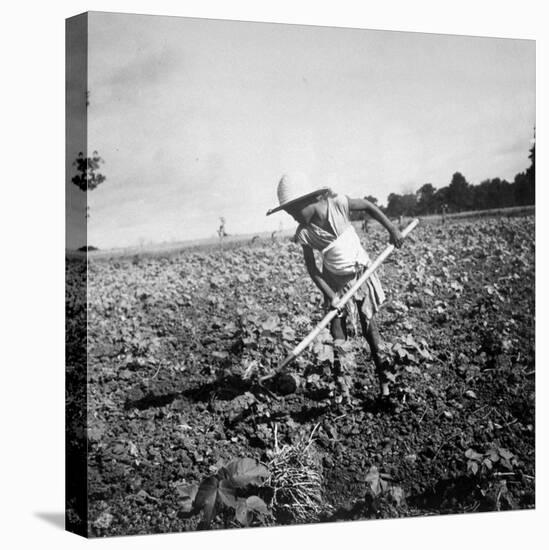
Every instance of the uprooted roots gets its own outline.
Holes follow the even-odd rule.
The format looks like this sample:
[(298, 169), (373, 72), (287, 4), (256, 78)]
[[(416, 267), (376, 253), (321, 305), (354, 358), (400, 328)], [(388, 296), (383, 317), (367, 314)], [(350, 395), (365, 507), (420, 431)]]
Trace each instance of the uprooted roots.
[(321, 516), (331, 511), (332, 507), (323, 501), (323, 477), (320, 457), (315, 448), (313, 436), (318, 424), (308, 437), (302, 435), (295, 444), (279, 446), (276, 427), (274, 435), (274, 450), (270, 452), (271, 459), (268, 465), (271, 477), (268, 483), (274, 490), (272, 505), (273, 509), (279, 520), (288, 523), (318, 521)]

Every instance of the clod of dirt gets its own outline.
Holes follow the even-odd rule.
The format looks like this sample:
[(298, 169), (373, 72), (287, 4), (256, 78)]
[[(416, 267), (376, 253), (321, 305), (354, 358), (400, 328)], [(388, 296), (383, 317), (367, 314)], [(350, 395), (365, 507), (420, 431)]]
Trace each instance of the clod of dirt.
[(274, 388), (279, 394), (284, 395), (288, 395), (296, 392), (299, 385), (299, 380), (297, 376), (293, 374), (285, 373), (281, 373), (274, 377), (272, 384)]

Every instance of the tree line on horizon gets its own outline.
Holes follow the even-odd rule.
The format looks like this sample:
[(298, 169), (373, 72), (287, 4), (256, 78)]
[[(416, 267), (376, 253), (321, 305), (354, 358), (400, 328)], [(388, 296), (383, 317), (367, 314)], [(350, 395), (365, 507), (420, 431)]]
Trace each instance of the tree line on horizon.
[[(363, 197), (378, 205), (385, 214), (390, 217), (409, 216), (421, 216), (435, 214), (440, 214), (444, 210), (449, 213), (476, 210), (482, 210), (535, 204), (535, 140), (529, 151), (530, 166), (526, 170), (515, 175), (512, 183), (498, 177), (491, 179), (487, 179), (478, 184), (470, 184), (460, 172), (454, 173), (448, 185), (437, 189), (430, 183), (423, 184), (415, 193), (400, 194), (392, 193), (387, 196), (387, 206), (379, 206), (377, 198), (370, 196)], [(362, 213), (358, 212), (357, 219), (362, 219)]]

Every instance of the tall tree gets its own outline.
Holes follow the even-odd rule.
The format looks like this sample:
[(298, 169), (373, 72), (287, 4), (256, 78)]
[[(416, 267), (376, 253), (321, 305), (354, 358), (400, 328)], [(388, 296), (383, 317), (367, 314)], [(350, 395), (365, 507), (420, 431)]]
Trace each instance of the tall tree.
[(526, 205), (535, 204), (535, 136), (533, 142), (533, 143), (530, 149), (528, 158), (530, 159), (531, 163), (525, 172), (523, 172), (516, 174), (513, 185), (514, 199), (515, 204), (520, 205)]
[[(79, 153), (77, 159), (72, 163), (76, 168), (77, 174), (73, 176), (71, 182), (81, 190), (85, 192), (93, 190), (106, 180), (106, 176), (99, 172), (100, 164), (104, 164), (104, 160), (99, 155), (97, 151), (93, 151), (92, 157), (85, 157), (82, 152)], [(86, 217), (89, 217), (89, 205), (86, 210), (87, 210)]]
[(449, 207), (453, 210), (456, 211), (467, 209), (471, 206), (470, 194), (470, 185), (459, 171), (453, 174), (451, 182), (449, 186), (447, 195)]
[[(85, 192), (93, 190), (107, 179), (99, 170), (101, 164), (104, 164), (104, 160), (99, 156), (98, 151), (94, 150), (91, 157), (85, 157), (83, 153), (79, 152), (77, 157), (73, 164), (77, 173), (72, 177), (71, 182), (81, 190)], [(86, 110), (90, 104), (90, 97), (91, 93), (88, 89), (86, 92)], [(89, 218), (89, 205), (86, 208), (86, 217)]]
[(430, 213), (434, 210), (435, 206), (434, 204), (435, 190), (434, 186), (430, 183), (426, 183), (416, 192), (417, 200), (417, 214), (424, 215)]
[(76, 167), (77, 173), (72, 179), (72, 183), (74, 184), (83, 191), (93, 190), (106, 180), (106, 176), (105, 176), (99, 172), (100, 165), (104, 164), (104, 160), (99, 156), (98, 151), (94, 151), (91, 157), (84, 157), (82, 152), (79, 153), (77, 158), (72, 165)]
[(530, 204), (535, 204), (535, 132), (532, 146), (529, 152), (529, 158), (531, 161), (531, 165), (526, 171), (526, 176), (528, 184)]
[(436, 190), (434, 195), (432, 205), (433, 203), (433, 210), (429, 213), (441, 213), (443, 206), (447, 207), (448, 201), (448, 186), (440, 188)]
[(412, 216), (416, 213), (417, 201), (416, 193), (411, 193), (403, 195), (392, 193), (388, 196), (388, 201), (386, 211), (387, 215), (391, 217), (398, 217), (402, 215), (408, 216)]

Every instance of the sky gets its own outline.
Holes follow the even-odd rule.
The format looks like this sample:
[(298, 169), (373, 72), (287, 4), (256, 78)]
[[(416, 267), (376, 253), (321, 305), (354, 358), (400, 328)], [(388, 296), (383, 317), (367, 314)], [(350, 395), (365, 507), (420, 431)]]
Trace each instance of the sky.
[[(266, 217), (266, 210), (277, 205), (276, 186), (282, 174), (297, 171), (307, 173), (313, 186), (331, 185), (335, 191), (356, 197), (374, 195), (383, 205), (389, 193), (413, 192), (426, 182), (445, 187), (458, 170), (473, 184), (494, 176), (511, 180), (529, 165), (528, 152), (535, 127), (535, 45), (533, 41), (459, 36), (117, 14), (91, 12), (88, 21), (88, 87), (90, 94), (87, 131), (88, 153), (96, 149), (105, 161), (101, 169), (107, 181), (89, 193), (88, 243), (103, 249), (214, 236), (222, 215), (231, 234), (290, 229), (296, 224), (285, 212)], [(72, 185), (71, 194), (83, 193)]]

